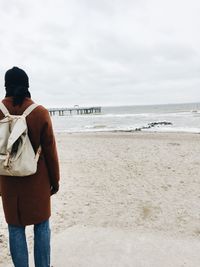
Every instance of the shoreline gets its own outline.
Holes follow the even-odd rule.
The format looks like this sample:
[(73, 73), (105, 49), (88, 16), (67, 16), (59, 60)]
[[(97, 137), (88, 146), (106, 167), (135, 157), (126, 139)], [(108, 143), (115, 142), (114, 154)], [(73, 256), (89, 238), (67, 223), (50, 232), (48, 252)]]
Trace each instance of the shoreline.
[(200, 130), (199, 128), (199, 132), (189, 131), (165, 131), (147, 130), (106, 130), (100, 130), (94, 131), (96, 130), (89, 131), (85, 130), (87, 131), (58, 131), (54, 130), (55, 134), (78, 134), (78, 133), (82, 134), (95, 133), (93, 134), (104, 133), (150, 133), (171, 134), (200, 134)]
[(58, 132), (55, 132), (55, 136), (68, 135), (95, 135), (112, 135), (114, 136), (119, 134), (122, 135), (138, 136), (142, 135), (140, 136), (148, 135), (146, 136), (155, 135), (165, 136), (169, 135), (174, 136), (172, 135), (178, 136), (176, 135), (185, 136), (183, 135), (187, 136), (191, 135), (192, 136), (196, 136), (200, 135), (200, 132), (188, 132), (170, 131), (148, 131), (132, 131), (126, 130), (128, 131), (120, 130), (114, 130), (110, 131), (82, 131), (66, 132), (62, 131)]

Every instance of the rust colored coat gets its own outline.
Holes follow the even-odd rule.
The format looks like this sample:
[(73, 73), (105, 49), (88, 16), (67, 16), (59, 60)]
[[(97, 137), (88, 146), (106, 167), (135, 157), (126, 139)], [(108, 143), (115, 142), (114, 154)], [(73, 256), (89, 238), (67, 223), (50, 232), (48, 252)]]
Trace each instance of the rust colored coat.
[[(50, 217), (51, 213), (50, 202), (50, 190), (51, 186), (58, 190), (59, 186), (59, 170), (57, 153), (54, 135), (53, 133), (51, 121), (48, 111), (42, 106), (37, 106), (27, 117), (28, 133), (31, 142), (36, 153), (40, 143), (42, 147), (42, 152), (39, 159), (37, 172), (33, 175), (22, 177), (0, 176), (0, 182), (3, 206), (5, 217), (8, 224), (21, 226), (36, 224), (46, 220)], [(28, 106), (34, 103), (30, 98), (26, 98), (21, 106), (13, 106), (12, 101), (12, 97), (6, 97), (3, 102), (11, 114), (21, 115)], [(4, 117), (3, 113), (0, 110), (0, 120)]]

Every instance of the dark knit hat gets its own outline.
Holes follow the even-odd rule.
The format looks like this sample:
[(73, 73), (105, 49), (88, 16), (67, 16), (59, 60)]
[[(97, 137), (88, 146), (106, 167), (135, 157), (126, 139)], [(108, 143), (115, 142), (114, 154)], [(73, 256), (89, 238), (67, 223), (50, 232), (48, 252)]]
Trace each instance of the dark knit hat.
[(13, 68), (8, 70), (5, 75), (5, 87), (21, 86), (28, 88), (29, 88), (29, 80), (28, 76), (25, 71), (17, 67), (13, 67)]

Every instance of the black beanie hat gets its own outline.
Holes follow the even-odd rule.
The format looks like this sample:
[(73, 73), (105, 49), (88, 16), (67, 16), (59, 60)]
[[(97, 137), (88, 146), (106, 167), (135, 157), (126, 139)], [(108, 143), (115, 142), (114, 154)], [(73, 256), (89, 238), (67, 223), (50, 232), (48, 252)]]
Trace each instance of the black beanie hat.
[(22, 86), (28, 88), (29, 88), (29, 80), (28, 76), (25, 71), (17, 67), (13, 67), (13, 68), (8, 70), (5, 75), (5, 86), (6, 88), (16, 86)]

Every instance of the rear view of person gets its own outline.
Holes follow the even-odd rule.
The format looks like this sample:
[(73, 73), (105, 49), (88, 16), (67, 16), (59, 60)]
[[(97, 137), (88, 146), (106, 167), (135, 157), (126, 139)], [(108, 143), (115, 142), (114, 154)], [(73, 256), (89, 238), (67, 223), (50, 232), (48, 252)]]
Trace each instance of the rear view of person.
[[(8, 223), (9, 237), (9, 243), (12, 260), (15, 267), (28, 267), (28, 251), (25, 232), (25, 227), (29, 225), (34, 225), (34, 258), (36, 267), (50, 267), (50, 232), (49, 219), (51, 215), (50, 197), (59, 190), (59, 169), (56, 145), (49, 112), (43, 106), (39, 105), (26, 117), (28, 129), (28, 135), (35, 153), (41, 145), (41, 153), (37, 165), (37, 169), (36, 173), (28, 176), (0, 176), (0, 184), (3, 206), (6, 222)], [(25, 110), (34, 103), (31, 99), (31, 95), (29, 91), (29, 80), (27, 74), (21, 69), (14, 67), (5, 73), (5, 83), (6, 95), (2, 102), (11, 115), (22, 115)], [(4, 119), (4, 112), (0, 111), (0, 120)]]

